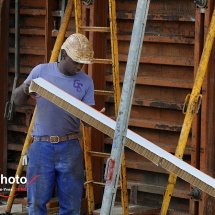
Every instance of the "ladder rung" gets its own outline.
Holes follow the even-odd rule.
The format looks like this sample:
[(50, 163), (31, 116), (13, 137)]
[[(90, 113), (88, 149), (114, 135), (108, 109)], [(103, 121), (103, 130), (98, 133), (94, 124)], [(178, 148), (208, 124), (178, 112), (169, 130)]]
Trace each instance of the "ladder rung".
[(79, 28), (83, 31), (98, 32), (110, 32), (110, 27), (102, 27), (88, 26), (79, 26)]
[(105, 153), (92, 151), (88, 151), (88, 152), (91, 156), (98, 157), (110, 157), (110, 154), (109, 153)]
[(96, 185), (105, 186), (105, 183), (101, 182), (91, 182)]
[[(96, 185), (105, 186), (105, 183), (99, 182), (90, 181), (89, 183), (92, 183)], [(118, 184), (117, 189), (121, 189), (121, 186), (119, 185)], [(86, 183), (88, 183), (87, 181)]]
[(105, 183), (101, 182), (95, 182), (92, 180), (88, 181), (87, 180), (84, 184), (84, 186), (91, 183), (96, 185), (105, 186)]
[[(96, 185), (105, 186), (105, 183), (101, 182), (97, 182), (92, 180), (90, 181), (86, 181), (84, 182), (84, 186), (91, 183)], [(118, 189), (121, 188), (120, 183), (117, 187)]]
[(112, 91), (96, 90), (94, 90), (94, 93), (97, 95), (102, 95), (113, 96), (114, 94), (114, 92)]
[(84, 182), (84, 186), (88, 184), (93, 183), (93, 180), (89, 181)]
[(105, 64), (112, 64), (112, 59), (100, 59), (94, 58), (93, 60), (92, 58), (92, 63)]

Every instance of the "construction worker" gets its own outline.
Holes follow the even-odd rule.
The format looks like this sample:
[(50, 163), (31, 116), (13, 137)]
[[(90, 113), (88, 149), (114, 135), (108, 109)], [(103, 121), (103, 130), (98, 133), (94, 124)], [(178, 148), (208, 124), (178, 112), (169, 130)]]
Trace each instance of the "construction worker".
[[(27, 185), (27, 194), (29, 210), (29, 215), (47, 215), (46, 205), (53, 195), (53, 190), (56, 185), (60, 208), (59, 215), (76, 215), (80, 214), (80, 208), (84, 179), (84, 175), (82, 154), (82, 150), (78, 140), (79, 134), (80, 120), (44, 98), (41, 97), (36, 100), (37, 107), (33, 130), (32, 134), (33, 138), (33, 142), (28, 150)], [(43, 78), (70, 94), (91, 106), (94, 106), (94, 87), (92, 79), (81, 70), (83, 64), (90, 64), (94, 53), (92, 48), (89, 43), (88, 39), (82, 34), (73, 34), (66, 39), (61, 48), (62, 60), (59, 62), (55, 62), (39, 65), (34, 68), (22, 85), (15, 89), (14, 94), (14, 101), (16, 105), (23, 105), (29, 97), (29, 85), (31, 80), (39, 77)]]

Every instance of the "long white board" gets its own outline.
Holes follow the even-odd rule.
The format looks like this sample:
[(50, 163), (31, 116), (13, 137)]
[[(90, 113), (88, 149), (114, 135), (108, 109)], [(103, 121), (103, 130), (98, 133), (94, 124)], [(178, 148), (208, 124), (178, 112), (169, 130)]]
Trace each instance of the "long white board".
[[(153, 162), (154, 164), (159, 166), (174, 174), (212, 196), (215, 197), (215, 179), (202, 172), (183, 161), (159, 147), (137, 134), (128, 129), (126, 137), (125, 145), (129, 148)], [(41, 78), (37, 78), (32, 81), (30, 87), (30, 91), (35, 92), (50, 101), (94, 127), (109, 136), (113, 138), (116, 125), (116, 122), (110, 118), (91, 107), (82, 102), (49, 82)]]

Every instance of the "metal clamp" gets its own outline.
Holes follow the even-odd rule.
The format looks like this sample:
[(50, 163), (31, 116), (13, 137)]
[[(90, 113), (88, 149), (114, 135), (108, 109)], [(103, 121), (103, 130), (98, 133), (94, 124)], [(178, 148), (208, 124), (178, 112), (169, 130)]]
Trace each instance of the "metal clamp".
[[(192, 106), (194, 106), (192, 112), (193, 114), (197, 114), (200, 108), (202, 101), (202, 96), (203, 95), (199, 94), (197, 100), (197, 102)], [(190, 96), (192, 95), (188, 94), (185, 99), (184, 105), (182, 110), (183, 114), (187, 114), (186, 113), (190, 99)]]
[(197, 4), (198, 7), (201, 8), (206, 8), (207, 6), (207, 0), (194, 0), (194, 3)]
[(190, 94), (188, 94), (185, 99), (185, 100), (182, 111), (183, 114), (186, 114), (187, 109), (189, 102), (190, 98)]

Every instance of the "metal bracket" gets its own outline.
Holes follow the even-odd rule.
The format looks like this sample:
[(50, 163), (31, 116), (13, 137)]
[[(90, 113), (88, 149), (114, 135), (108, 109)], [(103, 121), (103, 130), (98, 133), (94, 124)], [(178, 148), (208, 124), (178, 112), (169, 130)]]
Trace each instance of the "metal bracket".
[(198, 7), (201, 8), (206, 8), (207, 6), (207, 0), (194, 0), (194, 3), (197, 4)]
[(190, 94), (188, 94), (185, 99), (185, 100), (182, 111), (183, 114), (186, 114), (187, 109), (190, 98)]
[[(202, 95), (200, 94), (199, 93), (196, 104), (194, 104), (192, 112), (193, 114), (197, 114), (200, 108), (202, 101)], [(190, 99), (191, 94), (188, 94), (185, 99), (184, 105), (182, 110), (183, 114), (187, 114), (186, 113)]]

